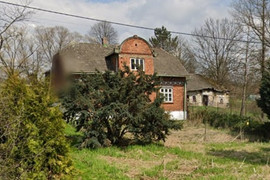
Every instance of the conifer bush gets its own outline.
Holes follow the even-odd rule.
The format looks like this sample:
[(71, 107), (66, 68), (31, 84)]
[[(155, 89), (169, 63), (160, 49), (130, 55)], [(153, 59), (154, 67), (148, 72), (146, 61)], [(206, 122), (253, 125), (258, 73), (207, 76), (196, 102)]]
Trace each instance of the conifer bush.
[(77, 131), (84, 131), (84, 139), (80, 146), (94, 148), (109, 145), (119, 145), (124, 142), (126, 134), (130, 134), (132, 140), (139, 142), (148, 143), (161, 140), (165, 141), (166, 136), (171, 128), (179, 129), (180, 125), (169, 120), (169, 117), (161, 107), (162, 99), (158, 94), (153, 103), (150, 99), (150, 95), (159, 91), (159, 78), (155, 75), (146, 75), (141, 68), (135, 73), (131, 71), (127, 66), (123, 71), (113, 72), (108, 71), (104, 73), (98, 72), (91, 75), (83, 75), (79, 78), (73, 79), (72, 85), (66, 91), (61, 94), (62, 103), (66, 111), (64, 114), (67, 120), (76, 126)]
[(0, 179), (69, 179), (73, 171), (72, 163), (68, 155), (69, 147), (64, 135), (64, 122), (58, 107), (53, 105), (56, 101), (48, 90), (47, 84), (43, 82), (35, 82), (27, 83), (17, 76), (13, 76), (3, 83), (0, 90)]
[(267, 114), (267, 115), (270, 120), (270, 63), (268, 63), (268, 65), (263, 75), (260, 90), (260, 98), (257, 102), (258, 106), (262, 109), (263, 112)]

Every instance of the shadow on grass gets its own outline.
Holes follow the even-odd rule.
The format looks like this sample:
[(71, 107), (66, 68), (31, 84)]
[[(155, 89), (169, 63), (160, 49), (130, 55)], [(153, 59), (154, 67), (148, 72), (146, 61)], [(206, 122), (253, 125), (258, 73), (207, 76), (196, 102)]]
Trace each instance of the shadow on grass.
[(270, 147), (263, 147), (262, 146), (261, 151), (268, 152), (269, 154), (269, 158), (270, 156)]
[[(152, 145), (158, 147), (165, 147), (163, 146), (165, 145), (158, 141), (156, 143), (155, 141), (151, 142), (145, 142), (132, 139), (128, 138), (123, 138), (120, 142), (120, 143), (112, 145), (110, 142), (105, 143), (104, 148), (109, 147), (116, 147), (120, 149), (121, 150), (125, 150), (134, 147), (139, 146), (146, 147), (150, 145)], [(82, 148), (81, 146), (85, 139), (84, 135), (81, 133), (75, 132), (71, 132), (73, 133), (66, 133), (66, 137), (72, 148), (73, 147), (81, 149)], [(95, 149), (97, 148), (92, 148)], [(107, 141), (109, 141), (108, 139)]]
[(72, 148), (73, 147), (79, 147), (83, 140), (83, 135), (78, 135), (80, 134), (76, 135), (75, 134), (73, 135), (66, 135), (66, 137)]
[(206, 154), (222, 158), (229, 159), (235, 161), (242, 162), (254, 165), (265, 165), (268, 163), (270, 155), (270, 148), (265, 148), (265, 150), (262, 149), (261, 151), (257, 152), (240, 151), (232, 150), (209, 150), (211, 151)]

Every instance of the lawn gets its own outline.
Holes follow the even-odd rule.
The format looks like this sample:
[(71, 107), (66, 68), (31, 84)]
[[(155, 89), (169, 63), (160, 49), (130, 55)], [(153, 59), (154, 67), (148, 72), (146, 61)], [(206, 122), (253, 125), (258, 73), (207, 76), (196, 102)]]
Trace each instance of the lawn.
[[(204, 142), (204, 128), (185, 125), (183, 130), (174, 132), (169, 136), (166, 143), (154, 144), (143, 146), (136, 145), (124, 148), (112, 147), (93, 150), (85, 149), (79, 150), (74, 147), (72, 149), (71, 155), (73, 159), (74, 165), (77, 170), (77, 179), (87, 180), (92, 179), (174, 179), (265, 179), (270, 179), (270, 167), (269, 163), (270, 151), (270, 144), (266, 143), (252, 143), (235, 141), (233, 137), (228, 132), (211, 129), (207, 129), (207, 138)], [(69, 137), (76, 136), (80, 136), (80, 134), (74, 132), (73, 127), (67, 126), (66, 132)]]

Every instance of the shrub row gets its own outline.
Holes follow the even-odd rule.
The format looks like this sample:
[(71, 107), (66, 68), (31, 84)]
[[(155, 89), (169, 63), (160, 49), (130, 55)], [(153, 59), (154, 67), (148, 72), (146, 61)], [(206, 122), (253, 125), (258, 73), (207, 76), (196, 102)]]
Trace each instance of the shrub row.
[(212, 110), (208, 110), (204, 109), (205, 110), (198, 110), (192, 114), (192, 118), (200, 118), (205, 124), (205, 122), (211, 126), (215, 128), (224, 128), (229, 129), (234, 132), (239, 132), (241, 128), (245, 133), (247, 135), (255, 137), (256, 140), (265, 141), (269, 141), (270, 139), (270, 122), (261, 122), (250, 117), (237, 115), (238, 114), (232, 114), (220, 112), (217, 112)]

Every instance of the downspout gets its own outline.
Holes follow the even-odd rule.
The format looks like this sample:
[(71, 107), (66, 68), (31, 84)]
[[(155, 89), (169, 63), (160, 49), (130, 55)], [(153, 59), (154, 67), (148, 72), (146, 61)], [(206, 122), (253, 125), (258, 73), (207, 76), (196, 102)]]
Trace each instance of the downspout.
[(184, 107), (183, 105), (184, 109), (184, 120), (188, 119), (187, 118), (187, 99), (186, 101), (187, 95), (187, 82), (185, 79), (184, 86)]

